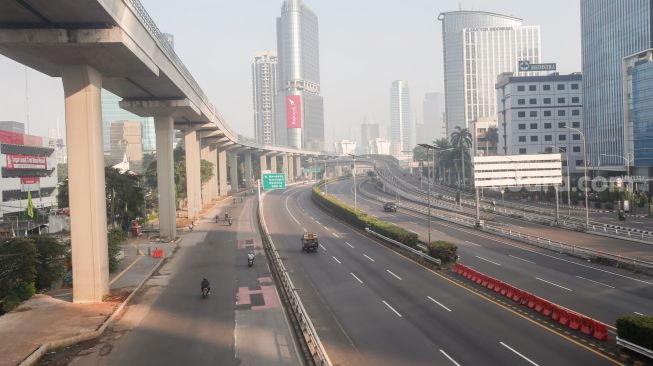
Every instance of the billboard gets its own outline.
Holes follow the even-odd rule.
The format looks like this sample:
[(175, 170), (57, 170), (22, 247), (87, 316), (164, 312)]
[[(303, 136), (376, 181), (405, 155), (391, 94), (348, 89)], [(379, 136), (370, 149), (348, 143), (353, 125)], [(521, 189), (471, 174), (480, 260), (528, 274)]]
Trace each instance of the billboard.
[(8, 154), (6, 157), (6, 168), (18, 170), (19, 169), (36, 169), (47, 170), (47, 158), (45, 157), (22, 155), (12, 155)]
[(301, 95), (291, 95), (286, 97), (286, 116), (287, 128), (301, 128), (302, 119), (301, 110)]
[(545, 71), (556, 71), (557, 66), (556, 63), (533, 64), (526, 60), (522, 60), (518, 62), (518, 70), (521, 72)]
[(479, 188), (488, 187), (508, 187), (558, 185), (562, 183), (562, 165), (561, 154), (536, 154), (532, 155), (479, 156), (473, 158), (474, 166), (474, 185)]

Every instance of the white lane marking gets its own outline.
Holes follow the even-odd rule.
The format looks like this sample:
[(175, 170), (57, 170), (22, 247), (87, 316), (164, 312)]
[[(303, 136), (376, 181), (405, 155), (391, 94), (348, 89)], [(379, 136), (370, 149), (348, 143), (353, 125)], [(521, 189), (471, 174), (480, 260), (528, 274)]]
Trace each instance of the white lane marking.
[(525, 262), (527, 262), (532, 264), (536, 264), (535, 262), (525, 259), (512, 255), (510, 255), (508, 256)]
[(427, 298), (441, 307), (450, 312), (451, 312), (451, 309), (450, 309), (436, 300), (429, 296), (427, 296)]
[(301, 228), (304, 230), (302, 231), (307, 232), (307, 229), (303, 227)]
[(538, 277), (535, 278), (538, 280), (549, 284), (566, 290), (571, 292), (572, 290), (566, 287), (556, 284), (552, 282), (547, 281)]
[(440, 349), (440, 352), (450, 361), (456, 366), (462, 366), (457, 362), (444, 351), (445, 350)]
[(634, 312), (634, 314), (642, 316), (643, 316), (645, 315), (639, 312)]
[(350, 273), (359, 283), (363, 284), (363, 281), (359, 279), (356, 275), (350, 272)]
[(374, 259), (370, 257), (365, 254), (363, 254), (366, 258), (373, 262), (375, 262), (375, 260)]
[(539, 365), (528, 358), (520, 353), (503, 342), (500, 342), (500, 344), (511, 351), (525, 360), (534, 366), (539, 366)]
[(474, 243), (470, 241), (465, 241), (465, 243), (473, 246), (481, 247), (481, 245)]
[(316, 222), (316, 223), (321, 225), (321, 223), (316, 219), (313, 220)]
[(319, 244), (320, 248), (324, 250), (325, 251), (327, 251), (325, 247), (321, 244)]
[(474, 256), (477, 258), (490, 263), (494, 264), (498, 266), (500, 266), (502, 265), (498, 263), (479, 256)]
[(301, 227), (301, 224), (297, 219), (290, 211), (288, 207), (288, 200), (291, 196), (293, 194), (289, 194), (286, 199), (285, 202), (285, 206), (287, 211), (293, 220)]
[(352, 248), (356, 248), (354, 246), (349, 243), (345, 241), (345, 244), (351, 247)]
[(335, 256), (332, 256), (332, 257), (337, 263), (342, 264)]
[(328, 231), (330, 231), (330, 228), (324, 225), (323, 224), (324, 229)]
[(413, 221), (410, 221), (408, 222), (414, 225), (418, 225), (419, 227), (419, 224)]
[(402, 317), (402, 315), (391, 306), (384, 300), (382, 300), (383, 303), (397, 315), (397, 316)]
[(402, 278), (398, 276), (391, 271), (390, 270), (386, 270), (388, 273), (400, 280), (402, 280)]
[(334, 231), (333, 235), (338, 238), (340, 238), (340, 236), (336, 233)]
[(610, 285), (593, 280), (586, 278), (585, 278), (581, 276), (576, 276), (577, 278), (585, 280), (599, 285), (605, 286), (610, 288), (614, 289), (616, 288)]

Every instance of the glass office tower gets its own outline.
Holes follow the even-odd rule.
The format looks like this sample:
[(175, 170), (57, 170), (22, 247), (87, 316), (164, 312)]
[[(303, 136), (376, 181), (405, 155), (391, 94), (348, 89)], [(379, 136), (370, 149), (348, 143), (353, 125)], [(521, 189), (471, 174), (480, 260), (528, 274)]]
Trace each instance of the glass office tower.
[[(438, 18), (442, 23), (444, 67), (445, 75), (445, 114), (448, 137), (457, 127), (468, 128), (470, 122), (486, 117), (496, 117), (496, 84), (498, 75), (505, 72), (517, 72), (518, 61), (527, 60), (533, 63), (539, 63), (541, 59), (540, 32), (539, 26), (522, 26), (522, 20), (511, 16), (479, 11), (454, 11), (439, 14)], [(520, 75), (532, 75), (535, 73), (520, 73)]]
[(410, 95), (408, 85), (405, 81), (397, 80), (392, 83), (390, 91), (390, 130), (391, 154), (398, 155), (403, 151), (408, 151), (413, 149), (415, 144), (414, 127), (411, 119), (410, 102)]
[(276, 110), (276, 143), (293, 147), (319, 151), (324, 150), (324, 125), (323, 102), (320, 92), (319, 51), (318, 22), (317, 16), (300, 0), (285, 0), (282, 6), (281, 16), (277, 20), (277, 54), (278, 60)]
[(651, 23), (652, 0), (631, 0), (625, 1), (603, 0), (581, 0), (581, 25), (584, 110), (584, 123), (588, 147), (588, 164), (604, 171), (613, 168), (625, 171), (623, 156), (632, 151), (631, 141), (627, 141), (625, 123), (623, 85), (623, 58), (651, 47), (652, 38)]

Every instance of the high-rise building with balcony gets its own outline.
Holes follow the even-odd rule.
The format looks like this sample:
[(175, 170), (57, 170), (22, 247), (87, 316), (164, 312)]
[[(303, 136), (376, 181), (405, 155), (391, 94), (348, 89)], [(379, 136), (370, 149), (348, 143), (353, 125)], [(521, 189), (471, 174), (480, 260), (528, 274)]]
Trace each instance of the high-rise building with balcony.
[(582, 60), (585, 132), (588, 146), (588, 164), (603, 173), (612, 170), (626, 172), (626, 164), (623, 157), (633, 153), (632, 137), (624, 110), (624, 71), (623, 58), (651, 48), (653, 41), (652, 19), (653, 1), (646, 0), (613, 1), (609, 0), (580, 0), (581, 20)]
[(391, 154), (398, 155), (403, 151), (412, 150), (415, 144), (414, 128), (414, 124), (411, 118), (411, 109), (409, 88), (407, 82), (402, 80), (395, 80), (392, 84), (390, 91), (390, 130)]
[(278, 59), (276, 109), (276, 121), (275, 136), (277, 144), (310, 150), (324, 151), (324, 124), (323, 101), (320, 88), (318, 17), (300, 0), (285, 0), (282, 5), (281, 16), (277, 18), (277, 55)]
[[(479, 11), (454, 11), (439, 14), (438, 18), (442, 23), (445, 82), (446, 114), (447, 136), (451, 134), (457, 126), (468, 129), (470, 122), (486, 117), (496, 117), (496, 92), (495, 85), (498, 75), (505, 72), (517, 72), (519, 61), (526, 60), (537, 64), (541, 59), (540, 32), (539, 26), (522, 26), (522, 20), (511, 16)], [(520, 73), (520, 75), (534, 75), (534, 73)]]
[(254, 133), (257, 142), (263, 144), (275, 144), (275, 95), (277, 88), (277, 57), (275, 51), (257, 52), (252, 65), (253, 95), (254, 121)]

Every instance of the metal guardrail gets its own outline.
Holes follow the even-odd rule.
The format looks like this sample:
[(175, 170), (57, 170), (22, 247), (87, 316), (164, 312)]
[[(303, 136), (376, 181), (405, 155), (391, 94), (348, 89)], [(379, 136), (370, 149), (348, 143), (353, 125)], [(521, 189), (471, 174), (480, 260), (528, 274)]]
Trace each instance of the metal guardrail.
[(419, 263), (425, 262), (437, 267), (441, 266), (441, 260), (430, 256), (420, 251), (410, 247), (400, 242), (387, 237), (372, 230), (368, 228), (364, 228), (366, 232), (387, 242), (396, 246), (407, 254), (412, 259)]
[[(523, 243), (564, 254), (566, 254), (576, 257), (614, 266), (638, 271), (646, 273), (653, 273), (653, 263), (637, 259), (609, 253), (536, 236), (522, 233), (517, 231), (509, 230), (486, 222), (482, 227), (478, 228), (482, 231), (518, 241)], [(431, 216), (453, 223), (473, 228), (476, 228), (476, 224), (475, 219), (461, 215), (444, 214), (435, 210), (431, 210)], [(424, 215), (428, 215), (427, 209), (420, 204), (409, 204), (398, 202), (398, 206)], [(416, 202), (424, 202), (420, 198), (402, 191), (396, 187), (391, 186), (390, 188), (403, 197)], [(386, 201), (378, 196), (372, 195), (363, 189), (359, 189), (360, 193), (380, 202)]]
[(648, 349), (628, 341), (617, 336), (616, 339), (616, 344), (620, 346), (638, 353), (647, 357), (653, 359), (653, 350)]
[(317, 365), (331, 366), (332, 364), (323, 346), (307, 312), (303, 304), (276, 248), (267, 228), (263, 214), (263, 205), (262, 200), (259, 200), (257, 214), (259, 227), (264, 247), (268, 256), (272, 269), (279, 281), (280, 288), (290, 307), (290, 311), (301, 331), (303, 339), (310, 354), (312, 362)]
[[(562, 219), (558, 222), (558, 226), (570, 230), (591, 233), (599, 235), (618, 236), (639, 241), (645, 244), (653, 244), (653, 234), (647, 231), (590, 221), (589, 227), (585, 227), (585, 223), (577, 219), (568, 217)], [(535, 223), (546, 225), (555, 225), (552, 217), (547, 215), (541, 211), (537, 214), (532, 214), (533, 210), (515, 210), (506, 208), (494, 207), (487, 205), (481, 205), (481, 210), (516, 218)], [(377, 174), (382, 178), (392, 183), (402, 186), (404, 189), (412, 191), (425, 197), (428, 196), (426, 192), (406, 182), (391, 174), (387, 175), (379, 170), (377, 170)], [(452, 202), (456, 202), (454, 197), (432, 192), (431, 196), (435, 198), (440, 198)], [(465, 200), (461, 200), (461, 205), (466, 207), (475, 208), (475, 202)], [(443, 206), (440, 204), (432, 204), (435, 206)], [(525, 205), (518, 205), (519, 208)], [(462, 211), (462, 206), (458, 211)]]

